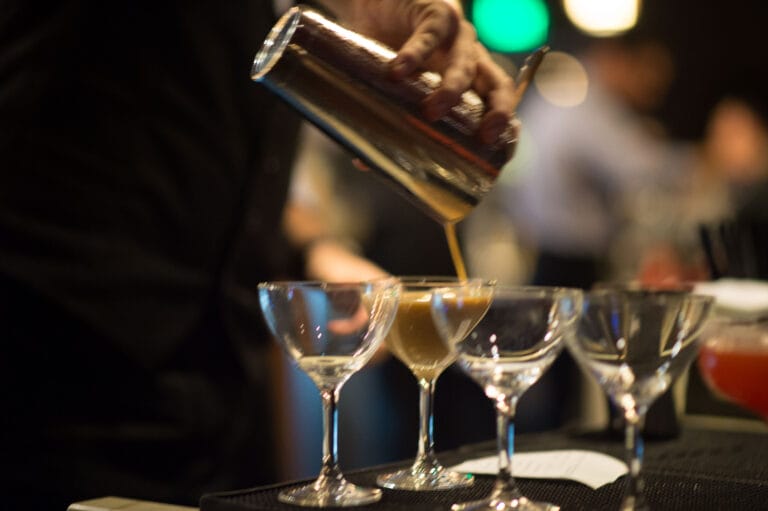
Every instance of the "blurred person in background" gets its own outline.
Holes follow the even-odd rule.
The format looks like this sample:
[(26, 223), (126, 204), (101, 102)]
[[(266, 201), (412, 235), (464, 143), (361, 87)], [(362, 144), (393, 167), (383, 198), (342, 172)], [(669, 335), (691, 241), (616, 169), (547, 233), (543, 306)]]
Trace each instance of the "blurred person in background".
[[(525, 165), (508, 191), (507, 205), (523, 239), (528, 241), (537, 255), (531, 279), (532, 284), (573, 286), (588, 289), (600, 282), (624, 282), (638, 279), (650, 286), (668, 286), (705, 277), (703, 262), (697, 242), (695, 226), (703, 214), (715, 215), (725, 207), (711, 204), (722, 191), (722, 178), (739, 167), (735, 159), (745, 158), (738, 146), (748, 144), (752, 153), (756, 144), (742, 140), (741, 134), (749, 133), (752, 141), (759, 132), (742, 117), (738, 120), (725, 118), (735, 112), (713, 111), (711, 128), (699, 143), (673, 141), (665, 136), (663, 126), (652, 117), (663, 100), (676, 70), (669, 50), (659, 39), (639, 28), (619, 36), (587, 41), (578, 57), (583, 66), (576, 74), (569, 68), (541, 69), (537, 80), (551, 79), (568, 89), (583, 90), (583, 99), (564, 106), (557, 104), (542, 85), (521, 104), (521, 149), (528, 149), (518, 162)], [(568, 355), (561, 357), (535, 391), (541, 393), (537, 403), (575, 402), (572, 393), (573, 382), (580, 377)], [(675, 430), (671, 400), (667, 395), (648, 413), (647, 433), (667, 435)], [(548, 423), (556, 425), (579, 412), (552, 406)], [(700, 193), (708, 167), (719, 177), (706, 193)], [(719, 124), (735, 122), (741, 129), (737, 132)]]
[[(269, 2), (98, 2), (83, 0), (37, 3), (7, 0), (0, 7), (0, 365), (3, 413), (0, 458), (3, 476), (3, 505), (11, 509), (62, 509), (75, 500), (111, 494), (193, 505), (203, 492), (269, 483), (277, 478), (270, 396), (269, 338), (259, 315), (254, 293), (257, 281), (301, 276), (305, 261), (312, 278), (350, 278), (349, 265), (340, 265), (340, 248), (325, 240), (309, 240), (301, 247), (291, 247), (279, 230), (297, 121), (274, 97), (248, 79), (252, 59), (275, 20)], [(491, 61), (459, 9), (442, 0), (323, 1), (344, 22), (401, 49), (393, 65), (393, 77), (402, 77), (424, 65), (443, 74), (443, 86), (424, 106), (436, 119), (468, 88), (474, 86), (492, 105), (477, 136), (492, 142), (510, 121), (513, 83)], [(348, 253), (364, 269), (356, 277), (376, 267)]]
[[(609, 253), (625, 219), (626, 198), (652, 182), (655, 186), (678, 180), (692, 164), (692, 150), (667, 143), (656, 123), (645, 116), (661, 102), (675, 70), (669, 51), (658, 41), (633, 33), (612, 38), (589, 41), (580, 57), (586, 72), (572, 87), (586, 87), (586, 94), (578, 104), (564, 108), (552, 103), (550, 98), (531, 93), (520, 109), (525, 131), (520, 136), (530, 138), (530, 154), (507, 202), (526, 239), (531, 241), (537, 253), (531, 283), (543, 285), (565, 285), (588, 289), (596, 282), (610, 278)], [(574, 80), (566, 75), (562, 80)]]
[[(624, 259), (636, 263), (636, 278), (642, 285), (655, 287), (686, 288), (697, 281), (724, 278), (766, 279), (768, 275), (768, 143), (768, 119), (765, 108), (766, 99), (760, 88), (758, 76), (743, 80), (729, 76), (724, 86), (725, 90), (711, 111), (704, 130), (705, 142), (700, 148), (697, 166), (689, 186), (665, 196), (638, 198), (636, 204), (635, 223), (628, 228), (634, 232), (634, 242), (626, 244), (625, 253), (637, 252), (637, 257)], [(754, 414), (715, 395), (702, 378), (699, 365), (693, 364), (683, 385), (678, 385), (675, 395), (677, 409), (683, 414), (682, 419), (704, 427), (742, 427), (740, 422), (712, 421), (711, 417), (746, 419), (754, 418)], [(653, 247), (641, 253), (638, 249), (650, 239), (655, 241)], [(646, 212), (653, 204), (654, 213)]]
[[(653, 249), (645, 251), (637, 264), (637, 277), (640, 282), (660, 286), (672, 286), (715, 276), (703, 258), (701, 230), (729, 222), (768, 222), (768, 118), (763, 96), (754, 90), (758, 81), (750, 79), (741, 84), (735, 79), (728, 84), (729, 89), (712, 109), (705, 130), (705, 144), (700, 148), (698, 162), (689, 186), (668, 195), (663, 208), (657, 208), (664, 216), (657, 215), (655, 228), (648, 226), (652, 222), (639, 220), (635, 223), (666, 243), (658, 243)], [(649, 207), (651, 200), (638, 200), (636, 218), (640, 219), (643, 206)]]
[(728, 89), (717, 103), (711, 114), (706, 127), (707, 137), (711, 142), (706, 145), (702, 168), (704, 172), (702, 202), (712, 206), (696, 219), (701, 223), (740, 217), (768, 220), (768, 196), (766, 192), (768, 185), (768, 97), (762, 88), (762, 81), (756, 76), (734, 80), (728, 84)]
[[(646, 189), (679, 189), (690, 176), (697, 154), (690, 144), (674, 144), (665, 138), (662, 127), (650, 116), (661, 103), (674, 75), (674, 65), (669, 48), (639, 27), (622, 35), (585, 41), (575, 57), (554, 55), (541, 66), (534, 88), (521, 105), (521, 153), (516, 178), (507, 188), (506, 209), (518, 229), (521, 242), (528, 245), (535, 255), (530, 283), (590, 289), (596, 283), (613, 279), (612, 256), (619, 238), (632, 221), (628, 215), (629, 200)], [(521, 403), (521, 417), (531, 417), (530, 429), (548, 429), (566, 424), (578, 427), (602, 428), (609, 419), (603, 397), (593, 391), (568, 354), (562, 354), (551, 369), (529, 393), (529, 401)], [(648, 430), (653, 429), (656, 413), (650, 411)]]

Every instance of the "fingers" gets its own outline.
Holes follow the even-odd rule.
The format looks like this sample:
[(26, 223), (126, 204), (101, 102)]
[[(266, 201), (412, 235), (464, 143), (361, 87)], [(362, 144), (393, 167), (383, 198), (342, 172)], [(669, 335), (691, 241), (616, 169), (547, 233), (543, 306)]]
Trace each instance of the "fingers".
[(438, 49), (446, 47), (451, 44), (455, 37), (459, 24), (459, 14), (445, 2), (427, 2), (414, 0), (411, 4), (407, 14), (412, 29), (412, 33), (401, 47), (392, 64), (393, 73), (396, 78), (403, 78), (423, 67)]
[(507, 128), (513, 117), (515, 107), (514, 80), (499, 66), (493, 62), (489, 53), (478, 41), (475, 29), (449, 2), (429, 0), (412, 0), (407, 13), (413, 32), (401, 47), (392, 64), (394, 78), (403, 78), (421, 69), (431, 69), (441, 73), (442, 79), (440, 87), (427, 97), (424, 103), (424, 114), (433, 121), (443, 117), (459, 102), (462, 93), (472, 88), (485, 100), (487, 109), (476, 134), (483, 144), (493, 144)]
[(486, 110), (477, 134), (482, 143), (489, 144), (494, 143), (508, 127), (513, 118), (517, 100), (514, 80), (499, 66), (494, 63), (485, 48), (480, 48), (478, 52), (480, 56), (477, 66), (477, 74), (473, 85), (476, 92), (485, 100)]
[(462, 22), (456, 35), (453, 44), (443, 57), (443, 64), (442, 81), (440, 87), (426, 99), (424, 107), (428, 116), (435, 120), (445, 115), (451, 107), (458, 102), (462, 93), (472, 87), (477, 75), (478, 54), (477, 56), (476, 34), (473, 27), (468, 22)]

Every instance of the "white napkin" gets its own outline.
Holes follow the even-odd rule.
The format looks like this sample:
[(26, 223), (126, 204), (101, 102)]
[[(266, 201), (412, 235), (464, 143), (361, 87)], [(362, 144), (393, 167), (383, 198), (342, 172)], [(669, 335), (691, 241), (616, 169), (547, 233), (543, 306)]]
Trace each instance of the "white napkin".
[(710, 282), (702, 282), (695, 285), (694, 291), (699, 294), (711, 295), (715, 297), (716, 306), (724, 311), (737, 314), (751, 315), (768, 312), (768, 282), (755, 280), (726, 278)]
[[(519, 453), (514, 454), (512, 462), (513, 476), (524, 478), (555, 479), (568, 479), (584, 484), (594, 489), (610, 483), (627, 473), (627, 466), (623, 461), (608, 455), (596, 452), (581, 450), (555, 450), (550, 451)], [(498, 470), (498, 456), (489, 456), (466, 461), (451, 468), (458, 472), (478, 474), (496, 474)]]

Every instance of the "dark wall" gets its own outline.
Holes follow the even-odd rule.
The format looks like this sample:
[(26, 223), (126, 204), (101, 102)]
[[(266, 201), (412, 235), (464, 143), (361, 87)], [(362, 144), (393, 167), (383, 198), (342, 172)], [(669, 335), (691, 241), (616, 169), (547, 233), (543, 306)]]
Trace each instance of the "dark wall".
[(728, 94), (737, 94), (748, 97), (764, 113), (768, 91), (768, 3), (752, 0), (737, 0), (700, 2), (689, 0), (675, 0), (656, 7), (663, 15), (655, 14), (654, 22), (658, 24), (660, 32), (670, 44), (677, 61), (677, 74), (663, 113), (672, 134), (685, 137), (698, 136), (708, 111), (718, 99)]
[[(726, 94), (737, 93), (750, 99), (768, 117), (768, 3), (757, 0), (644, 0), (639, 30), (656, 35), (669, 46), (675, 59), (676, 75), (667, 99), (659, 114), (673, 137), (686, 139), (697, 138), (701, 135), (709, 112), (716, 102)], [(552, 14), (551, 40), (554, 48), (561, 44), (564, 48), (583, 40), (565, 17), (561, 0), (548, 0)]]

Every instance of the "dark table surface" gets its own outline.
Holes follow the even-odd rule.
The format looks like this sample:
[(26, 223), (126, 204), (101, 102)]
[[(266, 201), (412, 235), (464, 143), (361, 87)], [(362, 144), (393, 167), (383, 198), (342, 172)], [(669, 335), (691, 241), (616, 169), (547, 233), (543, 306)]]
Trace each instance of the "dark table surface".
[[(644, 471), (647, 499), (653, 510), (768, 510), (768, 434), (695, 430), (685, 430), (673, 439), (648, 439), (646, 443)], [(595, 491), (575, 481), (518, 479), (518, 483), (526, 497), (554, 502), (564, 510), (616, 510), (621, 502), (625, 481), (624, 477)], [(479, 476), (471, 489), (436, 492), (414, 492), (385, 490), (380, 503), (353, 509), (372, 511), (447, 511), (452, 503), (482, 498), (488, 495), (494, 482), (493, 476)], [(563, 449), (585, 449), (601, 452), (623, 458), (623, 444), (621, 439), (594, 434), (550, 433), (519, 435), (516, 440), (517, 452)], [(301, 509), (277, 502), (278, 492), (296, 482), (205, 496), (201, 502), (201, 511), (292, 510)], [(442, 464), (451, 465), (477, 456), (493, 454), (494, 445), (480, 444), (441, 454)], [(393, 469), (392, 465), (347, 473), (348, 479), (359, 484), (374, 486), (377, 474)]]

